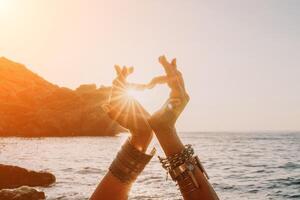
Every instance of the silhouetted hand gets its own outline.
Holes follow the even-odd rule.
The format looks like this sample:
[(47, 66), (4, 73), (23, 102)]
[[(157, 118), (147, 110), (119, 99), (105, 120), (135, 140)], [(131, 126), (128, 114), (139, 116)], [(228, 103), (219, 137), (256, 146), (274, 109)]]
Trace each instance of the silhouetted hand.
[(102, 106), (103, 109), (108, 115), (111, 119), (117, 122), (123, 127), (127, 129), (131, 132), (133, 140), (138, 141), (139, 145), (144, 147), (145, 144), (151, 140), (152, 136), (152, 129), (149, 124), (147, 120), (151, 115), (132, 97), (127, 94), (127, 91), (130, 84), (126, 82), (127, 76), (133, 73), (133, 67), (128, 67), (124, 66), (122, 69), (117, 64), (115, 67), (118, 76), (114, 80), (112, 86), (110, 97), (108, 103)]
[(177, 59), (173, 59), (172, 62), (168, 62), (165, 56), (159, 57), (159, 63), (163, 66), (166, 73), (166, 77), (159, 77), (161, 82), (166, 81), (171, 90), (169, 97), (166, 103), (156, 112), (150, 117), (149, 122), (152, 128), (156, 131), (161, 131), (165, 130), (167, 131), (174, 128), (176, 121), (184, 109), (188, 102), (190, 98), (185, 89), (185, 87), (181, 72), (177, 69), (176, 60)]

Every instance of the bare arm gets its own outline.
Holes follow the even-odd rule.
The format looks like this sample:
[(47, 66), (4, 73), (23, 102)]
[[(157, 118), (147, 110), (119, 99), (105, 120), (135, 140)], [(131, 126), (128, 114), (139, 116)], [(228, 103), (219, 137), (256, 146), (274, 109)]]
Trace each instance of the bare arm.
[[(196, 168), (195, 175), (195, 176), (200, 187), (196, 190), (190, 193), (182, 193), (183, 196), (185, 200), (214, 200), (218, 199), (217, 195), (205, 176), (199, 168)], [(168, 131), (162, 131), (156, 130), (155, 133), (158, 140), (160, 144), (166, 155), (167, 156), (171, 156), (182, 151), (184, 148), (184, 146), (182, 142), (175, 129), (171, 129)], [(183, 181), (178, 181), (178, 182), (179, 187), (183, 187), (184, 183)], [(189, 181), (192, 182), (192, 180)]]
[[(91, 200), (100, 200), (104, 199), (119, 200), (124, 200), (128, 199), (128, 195), (134, 181), (128, 182), (122, 182), (109, 171), (108, 171), (99, 184), (90, 199)], [(132, 138), (131, 136), (130, 140), (131, 144), (136, 148), (142, 150), (140, 151), (145, 152), (148, 147), (149, 143), (148, 141), (152, 138), (145, 138), (147, 141), (143, 141), (138, 138)]]
[[(189, 97), (186, 91), (181, 73), (177, 69), (176, 62), (175, 58), (170, 64), (164, 56), (163, 56), (158, 59), (165, 69), (168, 79), (168, 85), (171, 89), (170, 97), (164, 106), (158, 111), (152, 115), (149, 121), (154, 131), (159, 142), (167, 157), (173, 156), (183, 151), (185, 147), (177, 133), (175, 128), (175, 124), (177, 119), (189, 101)], [(185, 200), (214, 200), (218, 199), (217, 195), (208, 181), (204, 173), (199, 168), (197, 166), (193, 172), (193, 175), (197, 182), (199, 187), (190, 192), (186, 192), (186, 182), (193, 183), (192, 177), (188, 177), (185, 181), (179, 178), (177, 181), (183, 196)]]
[[(122, 126), (130, 131), (131, 135), (129, 139), (129, 143), (133, 146), (135, 150), (143, 154), (145, 153), (151, 140), (153, 135), (152, 130), (147, 121), (147, 119), (150, 116), (140, 104), (133, 99), (126, 96), (125, 90), (127, 85), (126, 78), (132, 72), (132, 68), (123, 67), (122, 71), (120, 67), (116, 66), (116, 69), (118, 76), (113, 82), (112, 90), (109, 103), (102, 106), (104, 111), (106, 112), (111, 119), (116, 121)], [(130, 190), (135, 180), (133, 177), (128, 174), (123, 175), (119, 173), (121, 171), (114, 171), (110, 166), (110, 169), (101, 181), (94, 192), (90, 199), (93, 200), (104, 200), (108, 199), (113, 200), (123, 200), (127, 199)], [(119, 161), (118, 158), (119, 154), (118, 154), (111, 166), (115, 167), (114, 169), (118, 170), (119, 164), (123, 170), (124, 168), (123, 163), (114, 164), (115, 160)], [(130, 155), (127, 159), (123, 159), (125, 163), (129, 158), (130, 160)], [(135, 162), (135, 160), (131, 158), (130, 162)], [(130, 178), (125, 181), (121, 178)], [(124, 152), (123, 147), (119, 152)], [(134, 175), (137, 177), (139, 173)], [(145, 157), (149, 156), (145, 154)], [(128, 167), (126, 170), (130, 170)]]

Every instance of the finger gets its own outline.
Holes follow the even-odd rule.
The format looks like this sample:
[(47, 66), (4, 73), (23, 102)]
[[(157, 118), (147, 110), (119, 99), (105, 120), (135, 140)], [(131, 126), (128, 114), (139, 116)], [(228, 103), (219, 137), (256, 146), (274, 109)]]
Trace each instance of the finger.
[(173, 97), (183, 98), (186, 94), (186, 92), (185, 87), (182, 79), (181, 81), (179, 77), (178, 79), (176, 79), (169, 83), (169, 85), (171, 89), (170, 97), (175, 98)]
[(128, 76), (129, 75), (133, 73), (134, 69), (135, 68), (131, 67), (123, 66), (122, 71), (121, 71), (123, 78), (124, 76), (124, 81), (126, 81), (126, 79)]
[(159, 77), (154, 77), (149, 83), (145, 85), (145, 88), (150, 89), (151, 89), (157, 85), (158, 84), (163, 84), (168, 83), (168, 77), (166, 76), (157, 76)]
[(130, 83), (127, 83), (127, 88), (135, 90), (143, 90), (147, 88), (149, 88), (149, 86), (145, 84)]
[(132, 74), (134, 71), (134, 67), (132, 66), (130, 67), (128, 67), (128, 75)]
[(122, 72), (121, 67), (119, 65), (115, 65), (114, 67), (116, 71), (118, 77), (119, 76), (123, 73)]
[(116, 121), (117, 121), (118, 117), (119, 117), (117, 111), (116, 113), (116, 109), (112, 109), (114, 108), (109, 104), (104, 104), (101, 106), (103, 110), (108, 116), (111, 120)]
[(146, 83), (145, 88), (150, 89), (154, 88), (156, 84), (155, 84), (152, 82), (151, 82), (147, 84)]
[(117, 76), (115, 80), (117, 79), (121, 81), (122, 82), (126, 81), (125, 80), (124, 75), (123, 75), (121, 67), (118, 65), (116, 65), (114, 66), (117, 74)]
[(171, 63), (173, 67), (173, 69), (177, 69), (177, 63), (176, 58), (174, 58)]
[(128, 67), (124, 66), (123, 68), (119, 67), (121, 66), (115, 65), (115, 68), (118, 75), (118, 77), (114, 79), (109, 99), (111, 101), (108, 101), (113, 103), (115, 102), (120, 101), (125, 98), (127, 85), (126, 79), (129, 74), (133, 73), (133, 67)]
[(125, 105), (120, 102), (119, 103), (115, 103), (113, 107), (111, 104), (107, 105), (103, 105), (102, 108), (106, 113), (112, 120), (118, 121), (120, 120), (120, 116), (123, 115), (124, 115), (123, 112), (125, 110), (126, 106), (127, 105)]
[(115, 120), (115, 115), (112, 111), (112, 108), (110, 104), (106, 103), (106, 104), (101, 105), (102, 109), (108, 116), (111, 120)]
[(181, 96), (186, 94), (184, 83), (181, 72), (177, 70), (177, 61), (175, 57), (171, 62), (171, 63), (168, 62), (165, 56), (160, 56), (159, 59), (159, 61), (163, 66), (167, 74), (168, 78), (168, 84), (171, 89), (171, 97), (176, 97)]
[(132, 74), (134, 70), (134, 69), (131, 65), (131, 67), (124, 66), (124, 75), (126, 79), (130, 74)]
[(125, 92), (126, 88), (125, 90), (125, 83), (119, 79), (117, 77), (113, 82), (111, 92), (111, 96), (120, 95), (124, 92)]
[(116, 104), (120, 102), (124, 102), (124, 98), (125, 99), (127, 98), (126, 93), (124, 90), (120, 89), (117, 89), (113, 90), (111, 95), (109, 99), (110, 100), (109, 103), (114, 104)]
[(112, 90), (113, 91), (118, 90), (122, 90), (120, 89), (124, 88), (125, 84), (125, 80), (126, 80), (124, 76), (125, 73), (123, 72), (127, 69), (124, 70), (124, 67), (122, 70), (121, 67), (118, 65), (116, 65), (114, 66), (117, 74), (117, 77), (113, 80), (112, 87), (113, 85)]
[(163, 66), (165, 71), (168, 76), (172, 74), (172, 68), (171, 70), (172, 65), (168, 62), (165, 56), (163, 55), (164, 56), (160, 56), (159, 59), (159, 63)]
[(176, 107), (180, 105), (182, 102), (183, 101), (179, 98), (172, 98), (169, 100), (169, 104), (173, 105), (172, 106), (172, 107)]
[(122, 70), (122, 74), (125, 78), (126, 79), (129, 74), (129, 68), (128, 67), (124, 65)]
[(118, 101), (120, 101), (125, 98), (124, 97), (126, 92), (125, 93), (126, 88), (125, 90), (125, 85), (123, 81), (122, 81), (118, 78), (116, 78), (113, 82), (111, 90), (109, 97), (109, 102), (112, 103)]
[(183, 77), (181, 72), (177, 70), (177, 71), (173, 77), (169, 78), (168, 84), (171, 89), (170, 97), (172, 98), (176, 97), (180, 98), (185, 99), (185, 96), (188, 96), (186, 91)]
[(166, 76), (160, 76), (156, 77), (151, 80), (151, 84), (163, 84), (168, 82), (168, 77)]

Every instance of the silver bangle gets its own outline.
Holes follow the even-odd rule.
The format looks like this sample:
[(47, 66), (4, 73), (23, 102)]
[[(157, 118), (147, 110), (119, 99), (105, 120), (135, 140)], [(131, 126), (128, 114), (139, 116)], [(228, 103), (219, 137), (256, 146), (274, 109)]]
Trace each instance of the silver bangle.
[(186, 145), (184, 149), (180, 152), (172, 156), (166, 157), (168, 158), (163, 158), (159, 157), (159, 159), (162, 164), (163, 168), (165, 168), (170, 175), (173, 181), (177, 181), (179, 186), (182, 193), (186, 193), (187, 192), (189, 193), (200, 187), (198, 182), (195, 176), (195, 172), (196, 168), (199, 168), (206, 178), (209, 179), (209, 177), (206, 172), (198, 157), (199, 156), (193, 156), (194, 152), (193, 147), (192, 149), (191, 145)]

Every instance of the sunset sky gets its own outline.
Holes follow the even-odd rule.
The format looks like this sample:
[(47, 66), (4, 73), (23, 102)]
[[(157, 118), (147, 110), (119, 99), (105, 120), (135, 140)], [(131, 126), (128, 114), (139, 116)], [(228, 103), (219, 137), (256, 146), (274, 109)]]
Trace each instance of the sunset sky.
[[(115, 75), (113, 68), (114, 64), (135, 66), (135, 72), (129, 80), (137, 82), (148, 82), (153, 76), (160, 75), (164, 72), (158, 62), (158, 57), (163, 54), (170, 58), (177, 57), (178, 65), (184, 76), (191, 101), (178, 122), (178, 129), (182, 131), (263, 131), (300, 130), (300, 1), (296, 0), (193, 0), (121, 0), (117, 1), (111, 0), (48, 0), (0, 0), (0, 55), (23, 64), (46, 79), (61, 86), (75, 88), (81, 84), (94, 83), (98, 85), (110, 85)], [(168, 95), (168, 87), (160, 86), (152, 90), (142, 93), (138, 99), (152, 112), (164, 102)]]

